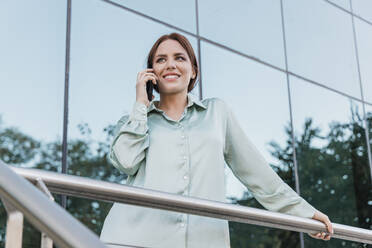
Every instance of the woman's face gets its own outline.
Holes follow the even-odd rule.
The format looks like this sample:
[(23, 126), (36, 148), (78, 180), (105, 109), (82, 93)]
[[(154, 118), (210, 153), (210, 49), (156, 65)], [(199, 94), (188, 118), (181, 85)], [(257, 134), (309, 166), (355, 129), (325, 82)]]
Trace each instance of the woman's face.
[(180, 45), (178, 41), (169, 39), (162, 42), (157, 49), (154, 57), (153, 64), (154, 73), (158, 76), (160, 82), (158, 82), (159, 92), (162, 94), (170, 94), (179, 93), (185, 91), (187, 92), (187, 88), (191, 78), (194, 78), (196, 75), (194, 71), (189, 57), (185, 49)]

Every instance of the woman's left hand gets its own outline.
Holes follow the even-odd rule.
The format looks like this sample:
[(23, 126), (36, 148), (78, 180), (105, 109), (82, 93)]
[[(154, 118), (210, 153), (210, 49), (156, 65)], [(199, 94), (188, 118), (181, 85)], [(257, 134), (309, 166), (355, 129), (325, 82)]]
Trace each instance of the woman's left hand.
[(312, 218), (312, 219), (317, 220), (323, 222), (326, 226), (328, 233), (324, 232), (320, 232), (315, 234), (311, 234), (309, 233), (307, 234), (313, 238), (325, 240), (327, 241), (330, 240), (331, 236), (333, 233), (333, 228), (332, 224), (329, 219), (328, 216), (317, 210)]

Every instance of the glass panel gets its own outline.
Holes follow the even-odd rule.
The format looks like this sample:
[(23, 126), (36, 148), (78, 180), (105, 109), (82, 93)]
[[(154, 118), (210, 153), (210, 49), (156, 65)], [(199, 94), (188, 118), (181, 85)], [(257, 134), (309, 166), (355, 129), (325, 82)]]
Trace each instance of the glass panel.
[[(175, 31), (101, 1), (73, 1), (72, 36), (71, 46), (72, 56), (71, 67), (69, 133), (69, 173), (71, 174), (120, 183), (125, 183), (126, 176), (118, 170), (106, 159), (113, 136), (112, 131), (117, 122), (123, 115), (131, 112), (136, 98), (136, 92), (135, 85), (138, 72), (146, 69), (146, 57), (153, 44), (161, 35), (170, 33)], [(71, 198), (68, 202), (68, 209), (74, 216), (78, 216), (89, 228), (99, 233), (107, 213), (101, 212), (101, 203), (88, 202), (77, 198)], [(186, 36), (190, 41), (197, 55), (197, 44), (196, 39)], [(88, 213), (86, 216), (82, 215), (81, 209), (87, 209)], [(198, 86), (193, 89), (194, 94), (198, 95)], [(159, 95), (154, 91), (155, 98), (159, 100)], [(83, 208), (77, 208), (78, 204), (83, 204)], [(89, 218), (94, 215), (95, 221)]]
[(352, 0), (353, 10), (354, 13), (360, 16), (365, 19), (366, 19), (370, 22), (372, 22), (372, 2), (368, 0)]
[(237, 0), (231, 1), (227, 4), (222, 1), (204, 0), (199, 2), (199, 7), (200, 33), (202, 36), (232, 48), (283, 68), (285, 67), (284, 62), (283, 42), (280, 7), (280, 1), (270, 0), (272, 1), (265, 1), (255, 0), (251, 1)]
[[(289, 121), (289, 111), (286, 78), (285, 74), (224, 50), (204, 42), (202, 42), (203, 92), (204, 98), (213, 97), (217, 97), (222, 99), (230, 105), (248, 135), (257, 146), (259, 150), (264, 156), (266, 160), (272, 163), (279, 162), (270, 153), (270, 141), (275, 140), (279, 145), (284, 145), (286, 141), (287, 135), (284, 131)], [(227, 65), (235, 65), (232, 67), (227, 67)], [(269, 121), (275, 119), (275, 122)]]
[[(202, 47), (203, 89), (204, 98), (217, 97), (224, 100), (232, 109), (243, 129), (264, 157), (273, 167), (282, 179), (286, 181), (293, 188), (295, 184), (293, 176), (292, 149), (287, 150), (287, 154), (282, 154), (286, 159), (281, 158), (278, 154), (272, 154), (280, 147), (284, 147), (291, 139), (291, 135), (284, 130), (289, 128), (289, 111), (286, 78), (285, 74), (272, 69), (203, 42)], [(231, 240), (233, 247), (246, 247), (242, 244), (251, 244), (252, 241), (266, 243), (270, 246), (274, 246), (276, 238), (283, 235), (295, 243), (299, 242), (299, 235), (285, 231), (265, 229), (236, 223), (230, 223)], [(247, 189), (233, 174), (226, 165), (227, 191), (227, 197), (231, 202), (252, 207), (263, 208), (260, 204), (254, 199)], [(275, 146), (269, 142), (275, 142)]]
[(356, 18), (355, 19), (355, 26), (357, 38), (358, 51), (360, 67), (362, 82), (363, 92), (365, 101), (372, 103), (372, 71), (370, 70), (370, 66), (372, 62), (372, 51), (371, 47), (372, 41), (372, 26)]
[[(370, 229), (371, 208), (368, 204), (372, 196), (370, 190), (372, 186), (368, 176), (369, 169), (364, 126), (363, 121), (363, 112), (361, 103), (357, 102), (328, 90), (291, 77), (291, 91), (293, 107), (293, 113), (297, 152), (297, 159), (299, 167), (299, 175), (301, 186), (301, 195), (318, 210), (328, 215), (332, 222)], [(326, 246), (328, 247), (359, 247), (360, 244), (335, 239)], [(322, 242), (305, 235), (305, 247), (316, 247), (321, 246)]]
[[(73, 23), (72, 32), (72, 50), (71, 73), (69, 138), (82, 137), (78, 125), (88, 123), (91, 131), (91, 137), (103, 141), (107, 138), (103, 129), (111, 124), (115, 124), (122, 115), (130, 111), (135, 101), (135, 85), (138, 72), (146, 68), (146, 57), (153, 44), (161, 35), (174, 32), (173, 30), (131, 14), (123, 10), (99, 1), (83, 2), (76, 1), (73, 6), (73, 18), (80, 20)], [(197, 44), (196, 39), (186, 36), (190, 41), (197, 55)], [(131, 23), (131, 27), (137, 28), (125, 28), (125, 23)], [(198, 86), (192, 91), (196, 94)], [(144, 34), (143, 30), (152, 30)], [(154, 94), (158, 99), (158, 95), (154, 90)], [(123, 28), (123, 32), (116, 31)], [(92, 11), (96, 14), (91, 15)]]
[[(65, 53), (66, 7), (66, 1), (54, 1), (40, 0), (32, 1), (20, 0), (14, 1), (6, 0), (1, 2), (0, 15), (0, 29), (4, 38), (0, 40), (1, 53), (0, 62), (0, 159), (7, 163), (18, 166), (42, 168), (46, 169), (53, 165), (55, 169), (61, 165), (61, 139), (62, 135)], [(37, 244), (40, 248), (40, 236), (36, 230), (28, 226), (26, 220), (23, 235), (23, 241), (24, 245)], [(4, 247), (5, 223), (7, 217), (4, 207), (0, 206), (0, 247)], [(52, 151), (50, 144), (57, 144)]]
[(349, 11), (350, 11), (350, 3), (349, 1), (351, 0), (332, 0), (329, 2), (331, 2)]
[(361, 98), (354, 45), (351, 19), (350, 15), (321, 0), (313, 1), (293, 1), (284, 1), (284, 6), (289, 70), (295, 73), (358, 98)]
[(4, 126), (11, 126), (19, 128), (19, 131), (42, 140), (52, 140), (62, 133), (65, 50), (66, 2), (40, 0), (32, 1), (2, 1), (2, 7), (0, 11), (0, 28), (5, 39), (0, 39), (0, 47), (5, 48), (1, 50), (0, 63), (0, 80), (1, 84), (0, 99), (0, 113)]
[[(195, 1), (177, 1), (176, 5), (175, 2), (171, 0), (144, 1), (143, 1), (119, 0), (112, 0), (119, 4), (147, 15), (188, 31), (196, 34), (196, 28)], [(130, 24), (128, 27), (138, 28)], [(124, 22), (121, 27), (127, 27)], [(151, 34), (149, 38), (151, 41)], [(141, 30), (143, 32), (147, 30)], [(130, 15), (135, 15), (131, 14), (127, 13)], [(142, 20), (144, 20), (142, 16)]]

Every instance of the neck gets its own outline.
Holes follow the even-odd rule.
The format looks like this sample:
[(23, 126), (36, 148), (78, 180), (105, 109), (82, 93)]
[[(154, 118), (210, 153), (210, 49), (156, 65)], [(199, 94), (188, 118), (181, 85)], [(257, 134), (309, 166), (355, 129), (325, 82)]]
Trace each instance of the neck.
[(158, 109), (159, 108), (167, 112), (183, 112), (183, 111), (187, 105), (188, 102), (187, 93), (183, 92), (179, 92), (181, 93), (173, 94), (160, 94), (160, 100), (158, 105)]

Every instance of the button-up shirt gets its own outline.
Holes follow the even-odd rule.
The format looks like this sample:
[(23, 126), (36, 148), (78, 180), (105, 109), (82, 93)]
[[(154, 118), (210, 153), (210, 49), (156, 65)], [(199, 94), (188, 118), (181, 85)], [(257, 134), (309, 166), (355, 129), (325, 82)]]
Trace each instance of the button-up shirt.
[[(127, 184), (134, 186), (187, 196), (226, 202), (225, 189), (225, 163), (231, 168), (234, 174), (263, 206), (270, 210), (303, 217), (312, 218), (316, 210), (285, 183), (280, 178), (265, 160), (246, 135), (228, 104), (219, 98), (208, 98), (200, 101), (190, 93), (187, 93), (187, 105), (178, 121), (167, 116), (165, 112), (155, 106), (156, 100), (151, 101), (149, 107), (142, 103), (135, 102), (131, 113), (121, 118), (116, 126), (115, 137), (111, 145), (109, 158), (115, 167), (128, 175)], [(218, 219), (130, 205), (115, 203), (105, 220), (100, 239), (112, 247), (118, 247), (122, 244), (144, 247), (179, 248), (225, 248), (230, 247), (228, 221)]]

